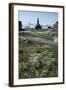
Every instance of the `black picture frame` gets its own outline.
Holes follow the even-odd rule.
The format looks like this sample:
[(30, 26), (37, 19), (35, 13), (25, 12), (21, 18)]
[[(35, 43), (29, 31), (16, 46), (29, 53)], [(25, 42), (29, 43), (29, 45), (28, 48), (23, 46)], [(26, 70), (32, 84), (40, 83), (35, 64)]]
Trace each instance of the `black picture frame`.
[[(64, 28), (64, 6), (57, 5), (59, 6), (55, 5), (45, 5), (37, 4), (33, 4), (19, 3), (9, 3), (9, 86), (12, 87), (26, 86), (31, 86), (44, 85), (53, 85), (60, 84), (64, 84), (64, 31), (65, 33)], [(62, 41), (63, 47), (63, 61), (62, 66), (63, 64), (63, 68), (62, 71), (63, 69), (63, 73), (62, 76), (63, 74), (63, 78), (62, 82), (58, 82), (48, 83), (41, 83), (41, 81), (38, 85), (37, 83), (35, 84), (24, 84), (20, 85), (22, 84), (18, 85), (14, 85), (14, 6), (25, 6), (38, 7), (42, 7), (55, 8), (61, 8), (63, 13), (62, 12), (63, 16), (63, 26), (62, 24), (63, 28), (63, 43)]]

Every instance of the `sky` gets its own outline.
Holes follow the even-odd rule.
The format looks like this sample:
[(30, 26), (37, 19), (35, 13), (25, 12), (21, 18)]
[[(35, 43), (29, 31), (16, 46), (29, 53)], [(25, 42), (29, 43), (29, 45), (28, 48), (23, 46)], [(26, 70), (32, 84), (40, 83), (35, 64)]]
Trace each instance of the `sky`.
[(32, 11), (22, 11), (22, 10), (18, 12), (18, 20), (21, 21), (22, 21), (22, 25), (24, 26), (28, 26), (30, 22), (31, 23), (35, 25), (37, 24), (37, 18), (39, 18), (40, 25), (53, 25), (57, 20), (58, 22), (58, 13), (56, 12), (46, 12)]

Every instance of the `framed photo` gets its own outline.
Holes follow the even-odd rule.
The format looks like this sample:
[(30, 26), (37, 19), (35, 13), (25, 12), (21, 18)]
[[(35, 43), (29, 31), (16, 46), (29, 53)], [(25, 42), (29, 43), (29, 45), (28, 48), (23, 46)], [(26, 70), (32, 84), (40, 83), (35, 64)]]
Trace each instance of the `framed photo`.
[(41, 85), (45, 85), (60, 84), (64, 84), (64, 6), (46, 5), (30, 4), (10, 3), (9, 6), (9, 86), (13, 87), (16, 86), (26, 86)]

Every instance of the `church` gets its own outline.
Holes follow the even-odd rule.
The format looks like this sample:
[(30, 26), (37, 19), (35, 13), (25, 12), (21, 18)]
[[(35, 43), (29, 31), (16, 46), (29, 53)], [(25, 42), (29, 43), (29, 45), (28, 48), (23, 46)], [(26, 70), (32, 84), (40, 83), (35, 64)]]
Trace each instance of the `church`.
[(42, 29), (42, 27), (39, 23), (39, 18), (37, 18), (37, 25), (36, 23), (35, 29)]

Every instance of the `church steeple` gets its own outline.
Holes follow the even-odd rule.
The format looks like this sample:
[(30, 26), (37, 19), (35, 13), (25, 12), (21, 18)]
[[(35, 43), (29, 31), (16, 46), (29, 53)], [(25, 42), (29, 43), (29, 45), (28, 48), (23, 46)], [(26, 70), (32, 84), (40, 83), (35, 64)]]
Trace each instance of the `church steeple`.
[(39, 18), (37, 18), (37, 25), (34, 27), (37, 29), (42, 29), (42, 28), (39, 22)]
[(39, 23), (39, 18), (37, 18), (37, 26)]

